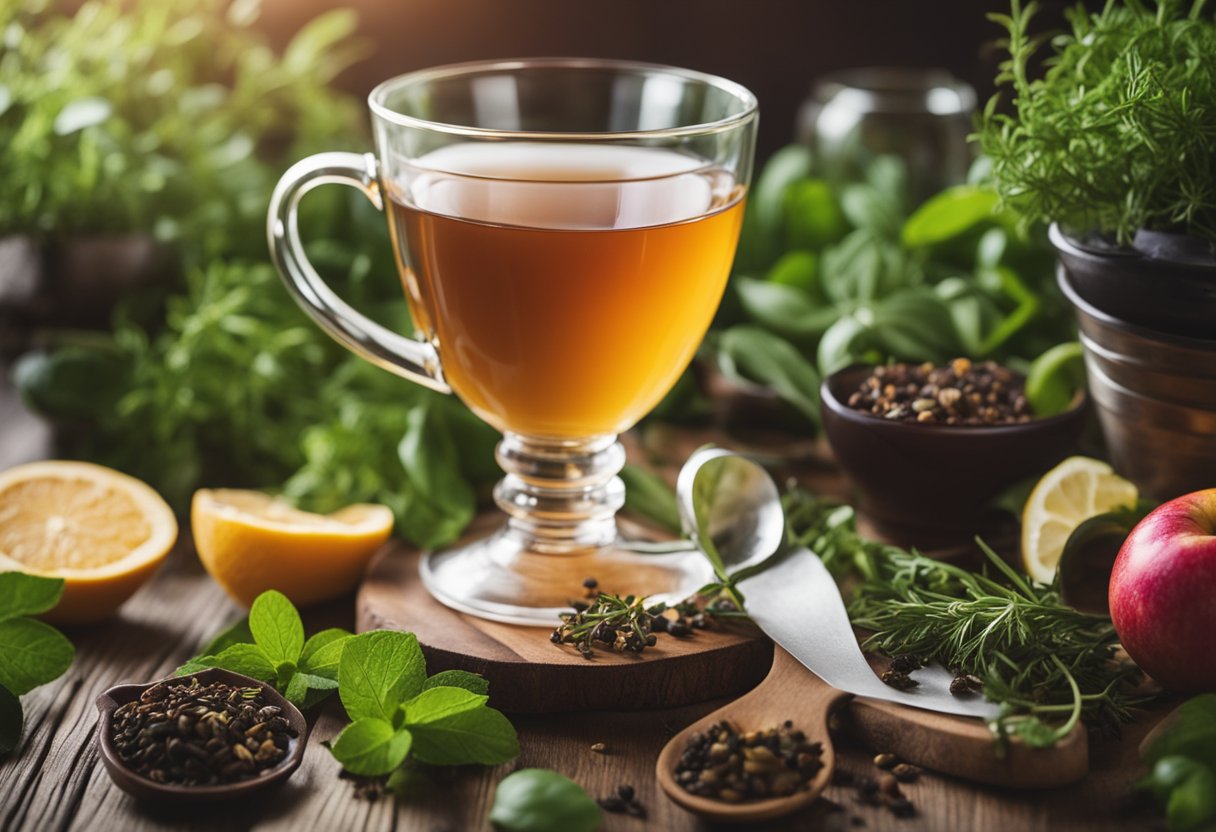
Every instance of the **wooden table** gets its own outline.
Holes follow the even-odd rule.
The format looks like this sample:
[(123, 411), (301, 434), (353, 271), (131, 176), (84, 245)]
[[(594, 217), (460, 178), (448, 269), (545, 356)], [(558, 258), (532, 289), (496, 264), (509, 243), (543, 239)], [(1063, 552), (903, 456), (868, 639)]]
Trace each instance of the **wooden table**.
[[(594, 796), (605, 795), (624, 782), (633, 785), (649, 814), (648, 820), (605, 814), (604, 830), (677, 832), (713, 828), (684, 813), (660, 794), (651, 774), (658, 751), (672, 734), (721, 703), (712, 703), (659, 712), (514, 717), (523, 751), (517, 761), (494, 769), (470, 767), (441, 772), (416, 798), (383, 798), (374, 802), (356, 797), (350, 781), (338, 778), (339, 766), (319, 743), (333, 738), (344, 724), (340, 706), (331, 702), (316, 719), (302, 767), (283, 790), (264, 802), (168, 811), (141, 806), (115, 787), (100, 764), (95, 742), (95, 696), (107, 687), (125, 681), (144, 681), (167, 676), (221, 627), (243, 614), (202, 571), (187, 542), (174, 552), (164, 569), (124, 607), (118, 619), (69, 633), (77, 648), (77, 659), (64, 677), (23, 697), (27, 725), (19, 752), (0, 764), (0, 832), (82, 829), (97, 832), (173, 829), (408, 830), (435, 832), (489, 829), (486, 819), (496, 782), (516, 767), (549, 767), (575, 779)], [(1121, 743), (1094, 742), (1091, 775), (1079, 785), (1051, 792), (1019, 793), (972, 785), (927, 773), (903, 790), (919, 809), (917, 818), (899, 820), (884, 809), (856, 804), (851, 790), (834, 785), (807, 813), (753, 829), (790, 830), (1035, 830), (1126, 830), (1165, 827), (1152, 813), (1128, 808), (1129, 785), (1140, 775), (1134, 748), (1152, 719), (1128, 727)], [(44, 453), (46, 436), (38, 425), (23, 415), (0, 377), (0, 469)], [(349, 598), (305, 612), (306, 627), (353, 626), (353, 600)], [(839, 736), (839, 768), (856, 774), (873, 773), (871, 751)], [(600, 741), (608, 748), (604, 755), (590, 751)]]

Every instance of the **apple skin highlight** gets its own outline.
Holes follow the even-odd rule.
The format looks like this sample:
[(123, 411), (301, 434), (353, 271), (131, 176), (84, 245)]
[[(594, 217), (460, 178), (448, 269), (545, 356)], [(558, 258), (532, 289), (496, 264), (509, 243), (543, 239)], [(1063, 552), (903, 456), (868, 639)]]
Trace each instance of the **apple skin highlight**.
[(1207, 657), (1216, 640), (1216, 488), (1188, 494), (1163, 504), (1145, 517), (1133, 530), (1121, 548), (1114, 565), (1109, 586), (1109, 599), (1112, 621), (1126, 651), (1141, 668), (1164, 687), (1183, 694), (1216, 691), (1216, 664)]

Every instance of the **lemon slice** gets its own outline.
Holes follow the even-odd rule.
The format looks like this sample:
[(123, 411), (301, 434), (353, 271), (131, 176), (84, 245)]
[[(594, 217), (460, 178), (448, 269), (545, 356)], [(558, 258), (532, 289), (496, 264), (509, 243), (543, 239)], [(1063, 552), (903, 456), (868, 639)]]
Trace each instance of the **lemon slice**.
[(327, 515), (300, 511), (284, 501), (256, 491), (225, 489), (197, 490), (192, 501), (192, 526), (196, 550), (206, 570), (231, 597), (248, 606), (263, 590), (277, 589), (299, 606), (343, 595), (354, 588), (372, 554), (388, 539), (395, 522), (391, 511), (383, 505), (356, 504)]
[(1065, 545), (1072, 531), (1086, 520), (1117, 508), (1134, 506), (1138, 498), (1137, 488), (1131, 483), (1117, 475), (1108, 464), (1091, 458), (1075, 456), (1066, 459), (1042, 477), (1032, 491), (1023, 509), (1021, 549), (1024, 569), (1029, 576), (1040, 582), (1050, 582), (1053, 578)]
[(0, 571), (18, 571), (65, 579), (64, 594), (58, 606), (44, 617), (60, 623), (84, 623), (108, 617), (149, 578), (177, 540), (178, 527), (172, 510), (153, 489), (136, 479), (104, 467), (83, 462), (49, 461), (18, 466), (0, 473)]

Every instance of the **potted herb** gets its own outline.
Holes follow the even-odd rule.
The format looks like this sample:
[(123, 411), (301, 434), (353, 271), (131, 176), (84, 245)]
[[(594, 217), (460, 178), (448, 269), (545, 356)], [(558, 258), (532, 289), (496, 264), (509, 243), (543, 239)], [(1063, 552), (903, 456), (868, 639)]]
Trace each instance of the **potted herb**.
[(1036, 78), (1032, 69), (1047, 38), (1028, 32), (1037, 5), (1013, 2), (1011, 14), (992, 17), (1008, 29), (1008, 55), (997, 81), (1012, 89), (1013, 113), (998, 112), (998, 98), (989, 103), (977, 136), (993, 162), (993, 180), (1004, 201), (1028, 222), (1054, 222), (1050, 235), (1060, 259), (1059, 284), (1077, 311), (1091, 392), (1115, 465), (1146, 492), (1164, 498), (1210, 485), (1216, 465), (1216, 12), (1206, 0), (1163, 0), (1154, 7), (1136, 0), (1111, 0), (1096, 14), (1079, 8), (1068, 13), (1069, 30), (1050, 39), (1050, 53)]

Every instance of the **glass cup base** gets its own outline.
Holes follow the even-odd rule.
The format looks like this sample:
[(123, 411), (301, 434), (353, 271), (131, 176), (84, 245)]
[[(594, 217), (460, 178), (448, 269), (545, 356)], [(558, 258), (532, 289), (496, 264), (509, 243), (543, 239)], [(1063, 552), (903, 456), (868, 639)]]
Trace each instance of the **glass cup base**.
[(657, 554), (632, 552), (624, 541), (577, 551), (549, 554), (529, 550), (524, 541), (506, 528), (464, 545), (425, 553), (420, 564), (421, 579), (434, 598), (452, 609), (481, 618), (519, 625), (555, 627), (560, 623), (559, 614), (571, 611), (571, 602), (580, 599), (586, 591), (582, 583), (588, 578), (596, 579), (599, 591), (623, 595), (629, 594), (645, 596), (655, 603), (683, 601), (712, 579), (713, 573), (703, 555), (695, 550)]

